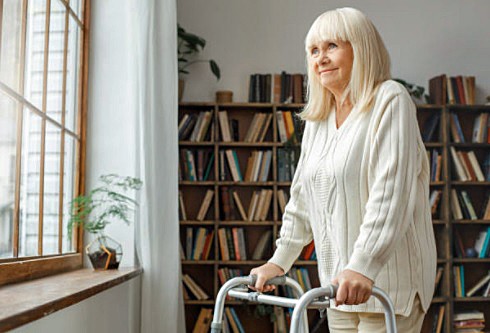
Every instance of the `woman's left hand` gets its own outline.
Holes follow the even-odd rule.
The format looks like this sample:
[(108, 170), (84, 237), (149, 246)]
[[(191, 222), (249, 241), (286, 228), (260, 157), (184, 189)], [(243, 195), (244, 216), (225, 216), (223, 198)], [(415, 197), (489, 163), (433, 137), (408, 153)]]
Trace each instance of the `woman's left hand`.
[(334, 284), (339, 286), (336, 297), (336, 305), (342, 305), (344, 304), (349, 305), (356, 305), (367, 302), (372, 293), (373, 281), (361, 274), (351, 270), (346, 269), (331, 281)]

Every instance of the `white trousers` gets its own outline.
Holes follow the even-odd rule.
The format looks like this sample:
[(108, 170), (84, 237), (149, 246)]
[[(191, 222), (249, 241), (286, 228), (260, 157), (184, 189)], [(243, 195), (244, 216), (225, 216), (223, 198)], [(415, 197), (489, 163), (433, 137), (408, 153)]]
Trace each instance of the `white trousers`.
[[(367, 313), (345, 312), (328, 308), (327, 313), (328, 322), (330, 333), (385, 333), (386, 331), (385, 318), (383, 313)], [(401, 333), (420, 333), (422, 326), (425, 313), (423, 312), (418, 294), (415, 298), (411, 313), (408, 317), (396, 315), (396, 321), (397, 331)]]

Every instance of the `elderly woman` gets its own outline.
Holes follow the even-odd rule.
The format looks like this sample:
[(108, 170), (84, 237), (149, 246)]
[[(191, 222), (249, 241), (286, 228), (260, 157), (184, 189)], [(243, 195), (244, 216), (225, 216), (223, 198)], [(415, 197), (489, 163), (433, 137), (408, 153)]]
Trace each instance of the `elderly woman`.
[(394, 302), (398, 332), (420, 332), (425, 312), (429, 308), (433, 294), (436, 268), (436, 251), (429, 202), (429, 164), (418, 126), (415, 106), (403, 86), (390, 79), (390, 59), (384, 44), (376, 28), (364, 14), (354, 8), (342, 8), (326, 12), (317, 18), (308, 32), (305, 43), (308, 68), (308, 103), (300, 116), (306, 123), (300, 160), (291, 187), (291, 197), (286, 207), (281, 230), (274, 256), (265, 264), (250, 271), (258, 277), (254, 290), (269, 291), (275, 287), (263, 284), (270, 278), (283, 274), (289, 270), (305, 245), (314, 239), (317, 253), (319, 278), (322, 286), (332, 283), (339, 285), (336, 301), (328, 311), (329, 332), (385, 332), (385, 326), (382, 305), (370, 297), (373, 284), (385, 290)]

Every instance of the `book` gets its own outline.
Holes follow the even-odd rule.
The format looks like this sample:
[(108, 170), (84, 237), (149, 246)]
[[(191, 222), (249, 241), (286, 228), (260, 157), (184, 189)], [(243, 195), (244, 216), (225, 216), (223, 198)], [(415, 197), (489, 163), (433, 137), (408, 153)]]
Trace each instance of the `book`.
[(479, 280), (471, 287), (467, 293), (468, 298), (469, 297), (473, 296), (476, 292), (483, 288), (490, 280), (490, 271), (488, 274), (483, 277)]
[(429, 81), (429, 95), (430, 103), (433, 104), (442, 105), (446, 104), (447, 98), (447, 88), (446, 86), (447, 82), (446, 75), (442, 74), (432, 78)]
[(191, 292), (197, 300), (205, 300), (209, 298), (209, 296), (192, 278), (187, 274), (183, 274), (182, 278), (185, 285)]
[(207, 333), (209, 330), (213, 317), (213, 313), (212, 309), (202, 308), (201, 309), (198, 318), (192, 332), (195, 333)]
[(260, 260), (264, 258), (264, 255), (268, 247), (270, 246), (272, 237), (272, 230), (268, 229), (267, 231), (262, 234), (256, 246), (252, 255), (252, 260)]
[(196, 219), (200, 221), (203, 221), (208, 211), (214, 195), (214, 191), (212, 190), (207, 190), (207, 191), (204, 198), (200, 208), (197, 215)]
[(441, 333), (442, 331), (443, 321), (445, 309), (445, 306), (443, 305), (442, 304), (439, 308), (437, 324), (435, 333)]
[(183, 194), (181, 190), (179, 190), (179, 205), (180, 219), (185, 221), (186, 219), (187, 221), (187, 214), (185, 205), (183, 197)]
[(237, 191), (233, 190), (232, 193), (234, 199), (239, 212), (241, 216), (242, 220), (246, 221), (248, 218), (245, 212), (244, 208), (237, 192)]

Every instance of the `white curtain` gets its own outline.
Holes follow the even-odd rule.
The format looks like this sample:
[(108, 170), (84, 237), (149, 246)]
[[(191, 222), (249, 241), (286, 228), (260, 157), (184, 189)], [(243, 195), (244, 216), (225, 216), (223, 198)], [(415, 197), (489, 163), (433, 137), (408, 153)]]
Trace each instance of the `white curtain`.
[(177, 89), (178, 83), (177, 55), (176, 4), (175, 0), (131, 0), (130, 17), (130, 38), (134, 49), (130, 70), (135, 92), (136, 162), (137, 173), (145, 185), (140, 198), (141, 204), (137, 220), (135, 237), (137, 256), (144, 270), (142, 281), (141, 304), (141, 332), (185, 332), (184, 313), (180, 272), (178, 208), (178, 180)]

